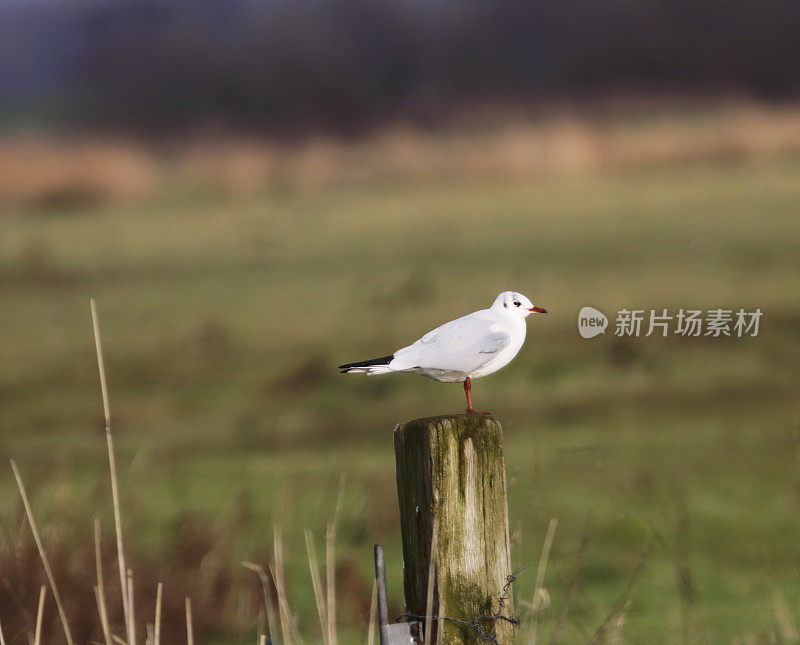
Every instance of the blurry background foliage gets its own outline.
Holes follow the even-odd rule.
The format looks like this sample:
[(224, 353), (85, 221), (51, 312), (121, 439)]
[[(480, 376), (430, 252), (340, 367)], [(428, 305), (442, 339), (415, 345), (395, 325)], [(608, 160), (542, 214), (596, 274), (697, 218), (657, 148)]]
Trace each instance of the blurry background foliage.
[[(151, 619), (156, 581), (165, 582), (165, 639), (184, 639), (184, 596), (192, 596), (198, 642), (253, 642), (264, 609), (257, 577), (238, 562), (271, 560), (273, 525), (284, 531), (288, 599), (307, 643), (319, 640), (303, 530), (311, 529), (319, 553), (344, 472), (344, 497), (337, 528), (336, 571), (340, 642), (363, 642), (370, 608), (372, 544), (386, 545), (394, 614), (402, 611), (401, 559), (391, 431), (398, 420), (462, 410), (462, 390), (416, 377), (344, 377), (335, 365), (385, 354), (450, 318), (489, 305), (499, 291), (513, 287), (551, 312), (529, 320), (529, 341), (508, 369), (473, 384), (476, 407), (495, 410), (505, 429), (513, 563), (530, 565), (515, 584), (516, 610), (544, 641), (587, 642), (610, 615), (605, 638), (634, 643), (796, 642), (800, 617), (800, 371), (800, 7), (799, 3), (702, 0), (531, 2), (340, 2), (0, 0), (0, 456), (18, 459), (78, 642), (101, 639), (94, 595), (93, 516), (103, 521), (103, 554), (115, 631), (121, 630), (100, 400), (87, 299), (98, 299), (120, 468), (124, 522), (140, 624)], [(579, 338), (575, 317), (584, 304), (613, 315), (621, 308), (763, 309), (757, 338)], [(44, 576), (22, 514), (11, 471), (0, 468), (0, 618), (7, 643), (26, 643)], [(534, 603), (536, 570), (549, 521), (559, 518), (544, 584)], [(45, 642), (61, 642), (52, 599), (45, 609)], [(645, 565), (631, 596), (625, 592), (646, 552)]]

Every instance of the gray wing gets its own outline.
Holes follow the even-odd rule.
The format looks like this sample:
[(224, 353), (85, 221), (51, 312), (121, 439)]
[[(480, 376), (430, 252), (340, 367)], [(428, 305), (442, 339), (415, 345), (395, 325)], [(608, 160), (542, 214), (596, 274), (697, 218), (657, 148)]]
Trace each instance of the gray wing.
[(447, 323), (433, 330), (411, 345), (396, 352), (392, 366), (396, 369), (426, 368), (439, 370), (468, 373), (494, 360), (498, 353), (510, 344), (510, 335), (504, 331), (497, 329), (497, 321), (472, 314)]

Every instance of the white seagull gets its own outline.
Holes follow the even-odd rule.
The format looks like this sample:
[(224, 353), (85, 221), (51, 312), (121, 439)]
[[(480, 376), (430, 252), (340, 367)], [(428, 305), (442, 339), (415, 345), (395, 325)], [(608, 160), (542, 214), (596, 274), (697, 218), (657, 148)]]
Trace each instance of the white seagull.
[(544, 308), (536, 306), (526, 297), (514, 291), (506, 291), (499, 294), (490, 308), (477, 311), (446, 323), (429, 332), (412, 344), (384, 357), (339, 366), (343, 373), (384, 374), (394, 372), (410, 372), (424, 375), (441, 382), (463, 382), (467, 403), (467, 413), (473, 413), (471, 398), (471, 380), (493, 373), (510, 363), (522, 347), (526, 334), (525, 318), (532, 312), (547, 313)]

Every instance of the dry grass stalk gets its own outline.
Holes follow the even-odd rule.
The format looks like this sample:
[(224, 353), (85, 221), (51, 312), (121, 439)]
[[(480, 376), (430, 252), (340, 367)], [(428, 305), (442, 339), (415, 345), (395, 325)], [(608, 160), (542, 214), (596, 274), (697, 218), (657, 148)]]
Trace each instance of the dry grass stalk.
[(40, 590), (37, 613), (36, 626), (34, 640), (34, 645), (40, 645), (41, 639), (42, 622), (45, 598), (46, 591), (46, 587), (43, 585)]
[(260, 634), (258, 640), (258, 645), (266, 645), (267, 643), (267, 638), (265, 634)]
[(116, 467), (111, 429), (111, 419), (108, 393), (96, 304), (92, 297), (90, 303), (100, 382), (105, 422), (105, 428), (109, 462), (117, 547), (121, 592), (127, 639), (130, 645), (135, 643), (132, 632), (133, 622), (132, 613), (128, 605), (129, 601), (129, 595), (127, 589), (126, 570), (123, 543), (120, 506)]
[(38, 528), (35, 522), (31, 508), (23, 482), (15, 461), (11, 459), (11, 464), (23, 502), (26, 513), (40, 557), (53, 593), (68, 645), (74, 645), (66, 616), (55, 582), (50, 565), (44, 550)]
[(270, 564), (270, 571), (275, 584), (277, 595), (280, 623), (283, 640), (284, 645), (290, 645), (295, 642), (300, 642), (300, 638), (293, 621), (286, 594), (286, 590), (284, 572), (284, 561), (282, 535), (280, 529), (276, 526), (274, 530), (274, 566)]
[(279, 527), (274, 527), (273, 552), (273, 557), (274, 565), (270, 563), (270, 571), (275, 584), (278, 600), (279, 618), (283, 642), (287, 644), (291, 642), (290, 633), (290, 617), (285, 595), (284, 573), (283, 566), (284, 566), (283, 553), (282, 537)]
[(543, 546), (538, 567), (535, 588), (534, 597), (531, 606), (531, 612), (533, 619), (528, 641), (530, 645), (535, 645), (536, 641), (539, 624), (544, 601), (544, 592), (543, 583), (554, 536), (558, 521), (557, 518), (551, 518)]
[(326, 645), (337, 645), (336, 630), (336, 609), (335, 586), (335, 550), (336, 528), (336, 519), (328, 522), (326, 533), (326, 591), (327, 621), (326, 628), (327, 634)]
[(104, 580), (102, 567), (101, 548), (101, 527), (99, 518), (95, 518), (94, 526), (95, 550), (95, 558), (97, 578), (97, 584), (95, 588), (95, 592), (105, 644), (111, 645), (111, 637), (108, 622), (108, 618), (107, 607), (105, 599)]
[(343, 472), (340, 477), (339, 488), (333, 518), (328, 524), (326, 534), (326, 567), (327, 617), (327, 645), (337, 645), (336, 607), (335, 584), (335, 545), (337, 524), (344, 496), (345, 477)]
[(262, 583), (262, 587), (266, 606), (268, 625), (270, 640), (274, 643), (279, 643), (276, 632), (278, 621), (274, 611), (274, 600), (271, 590), (270, 579), (263, 567), (254, 563), (245, 561), (240, 564), (244, 567), (257, 573)]
[(194, 645), (193, 627), (192, 620), (191, 601), (188, 597), (185, 599), (186, 615), (187, 643), (187, 645)]
[(616, 645), (620, 642), (622, 630), (628, 612), (632, 603), (632, 598), (629, 598), (626, 603), (616, 622), (613, 630), (609, 639), (609, 645)]
[[(270, 572), (275, 582), (277, 594), (277, 598), (279, 613), (279, 623), (284, 644), (291, 645), (292, 641), (291, 634), (292, 630), (291, 621), (291, 616), (285, 596), (285, 591), (281, 573), (277, 575), (276, 570), (270, 563)], [(280, 584), (278, 581), (279, 577), (281, 580)]]
[(105, 604), (105, 601), (101, 594), (101, 590), (95, 584), (94, 589), (96, 601), (98, 608), (98, 612), (100, 617), (101, 627), (106, 645), (111, 645), (112, 641), (108, 620), (107, 608)]
[(163, 594), (163, 583), (159, 582), (157, 586), (156, 606), (155, 613), (154, 632), (153, 641), (154, 645), (160, 645), (161, 625), (162, 598)]
[(431, 541), (429, 556), (429, 565), (426, 604), (425, 620), (424, 645), (431, 645), (432, 631), (433, 598), (436, 566), (436, 557), (438, 542), (438, 519), (434, 519), (432, 530)]
[(319, 572), (318, 561), (312, 535), (310, 531), (306, 529), (305, 534), (307, 553), (316, 607), (324, 645), (329, 645), (328, 641), (327, 622), (327, 609), (325, 599), (323, 595), (322, 587)]
[(376, 627), (377, 599), (377, 581), (373, 580), (373, 586), (370, 607), (367, 641), (367, 645), (374, 645)]
[(6, 645), (6, 644), (2, 628), (2, 624), (0, 622), (0, 645)]
[(134, 614), (134, 591), (133, 574), (131, 569), (128, 569), (127, 574), (127, 582), (128, 604), (130, 620), (130, 638), (129, 645), (134, 645), (136, 642), (136, 638)]

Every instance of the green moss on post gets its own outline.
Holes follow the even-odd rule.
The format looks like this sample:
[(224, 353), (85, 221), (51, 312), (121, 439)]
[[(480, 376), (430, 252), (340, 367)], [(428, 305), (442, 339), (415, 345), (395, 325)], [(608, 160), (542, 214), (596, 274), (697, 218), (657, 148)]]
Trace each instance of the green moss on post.
[[(403, 543), (405, 599), (408, 613), (425, 615), (431, 538), (434, 520), (438, 521), (438, 543), (436, 549), (436, 572), (433, 613), (471, 622), (481, 615), (490, 616), (499, 611), (509, 617), (514, 613), (510, 594), (502, 609), (499, 602), (507, 577), (511, 573), (502, 429), (495, 416), (473, 414), (423, 418), (399, 424), (394, 433), (397, 480)], [(446, 621), (439, 621), (443, 644), (480, 643), (475, 631)], [(513, 625), (500, 619), (496, 624), (497, 639), (500, 644), (513, 642)], [(491, 623), (483, 623), (484, 630), (491, 630)]]

